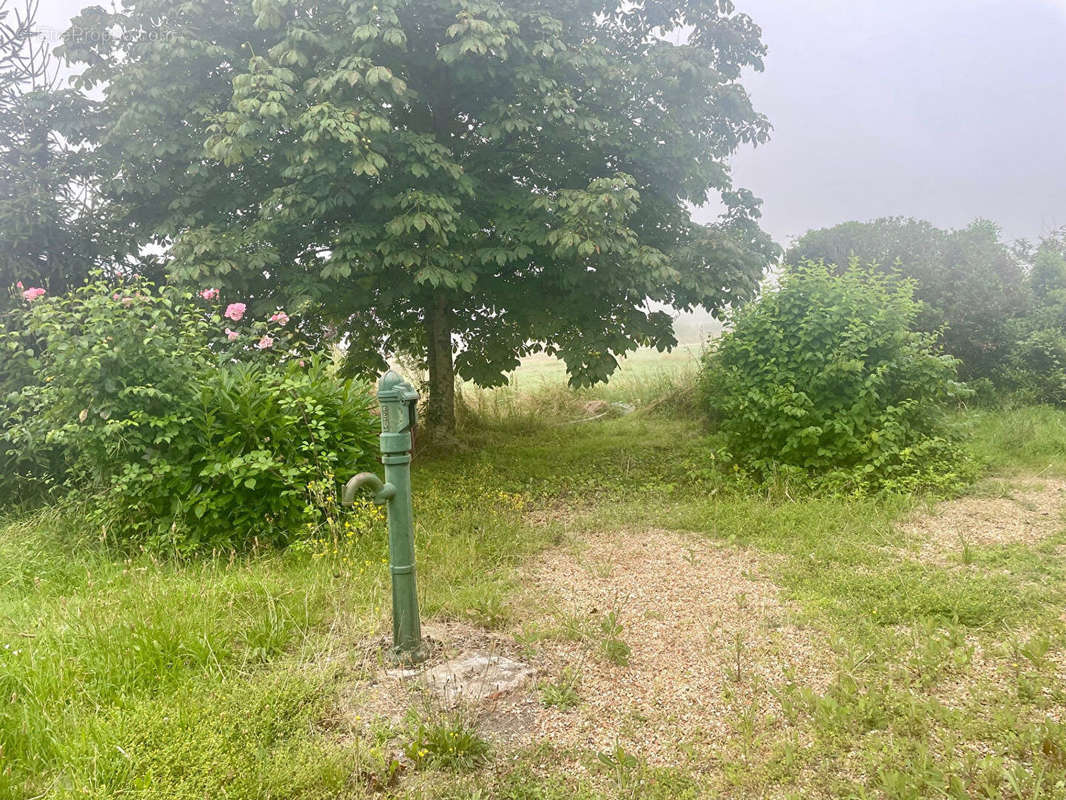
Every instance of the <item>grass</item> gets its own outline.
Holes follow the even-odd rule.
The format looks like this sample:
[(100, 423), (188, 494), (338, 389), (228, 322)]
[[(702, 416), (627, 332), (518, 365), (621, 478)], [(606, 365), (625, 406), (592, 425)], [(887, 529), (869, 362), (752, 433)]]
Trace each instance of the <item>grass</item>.
[(431, 709), (421, 714), (412, 713), (409, 718), (409, 726), (405, 735), (404, 752), (415, 767), (420, 769), (437, 768), (460, 772), (471, 770), (486, 761), (491, 749), (490, 745), (478, 732), (475, 721), (471, 720), (462, 710), (454, 711)]
[(1049, 407), (1022, 407), (970, 411), (959, 423), (971, 442), (970, 447), (979, 461), (999, 473), (1008, 475), (1017, 472), (1023, 472), (1056, 475), (1066, 474), (1066, 416), (1060, 410)]
[[(748, 547), (767, 556), (776, 580), (806, 623), (825, 631), (833, 678), (823, 690), (788, 684), (775, 698), (782, 720), (772, 723), (739, 706), (717, 745), (673, 766), (651, 765), (619, 745), (612, 751), (559, 752), (544, 744), (498, 753), (467, 718), (417, 715), (401, 730), (338, 728), (336, 706), (344, 687), (378, 667), (366, 657), (366, 644), (388, 631), (388, 589), (383, 536), (358, 539), (337, 554), (267, 553), (184, 562), (112, 553), (78, 522), (77, 509), (49, 509), (0, 524), (0, 797), (182, 798), (463, 797), (547, 798), (757, 796), (1050, 798), (1066, 796), (1066, 730), (1055, 711), (1066, 699), (1060, 678), (1066, 626), (1060, 617), (1066, 582), (1059, 537), (1037, 546), (967, 547), (956, 564), (926, 564), (899, 546), (898, 521), (926, 499), (790, 496), (786, 486), (755, 493), (704, 467), (711, 442), (689, 412), (684, 365), (659, 373), (649, 364), (595, 396), (557, 389), (467, 394), (468, 450), (415, 459), (420, 591), (424, 616), (515, 632), (517, 567), (568, 532), (662, 528), (701, 534), (726, 547)], [(960, 411), (973, 454), (990, 473), (1066, 475), (1066, 414), (1047, 408)], [(581, 707), (576, 672), (540, 684), (544, 704)], [(573, 424), (590, 399), (629, 403), (635, 412)], [(596, 628), (594, 638), (634, 648), (614, 620)], [(736, 674), (746, 679), (748, 667), (741, 643), (736, 645)]]
[(581, 682), (580, 672), (572, 668), (564, 668), (559, 678), (554, 681), (542, 680), (539, 685), (541, 703), (547, 707), (555, 707), (566, 710), (576, 707), (580, 702), (580, 695), (579, 691)]
[[(386, 631), (388, 592), (384, 537), (359, 540), (336, 557), (273, 553), (184, 563), (143, 558), (124, 559), (103, 549), (66, 511), (49, 510), (8, 523), (0, 533), (0, 697), (0, 797), (114, 796), (117, 791), (154, 796), (169, 790), (176, 796), (321, 796), (324, 787), (345, 785), (353, 748), (326, 735), (324, 725), (336, 682), (365, 667), (350, 655), (351, 644)], [(552, 526), (530, 529), (522, 520), (516, 498), (479, 494), (468, 476), (450, 474), (422, 482), (418, 505), (421, 600), (427, 616), (497, 625), (504, 619), (512, 566), (553, 539)]]

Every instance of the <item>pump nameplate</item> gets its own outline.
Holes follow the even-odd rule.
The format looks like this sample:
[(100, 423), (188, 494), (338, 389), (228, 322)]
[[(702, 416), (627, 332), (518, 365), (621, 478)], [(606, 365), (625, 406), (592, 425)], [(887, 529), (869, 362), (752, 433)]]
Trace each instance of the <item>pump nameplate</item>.
[(409, 426), (408, 411), (405, 404), (399, 404), (383, 403), (381, 407), (381, 429), (383, 433), (399, 433), (405, 431)]

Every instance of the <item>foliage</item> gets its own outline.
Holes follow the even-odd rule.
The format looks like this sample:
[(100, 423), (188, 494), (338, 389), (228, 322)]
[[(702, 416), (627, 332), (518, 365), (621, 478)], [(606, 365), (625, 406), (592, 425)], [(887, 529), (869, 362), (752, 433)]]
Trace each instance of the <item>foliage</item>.
[(555, 707), (564, 711), (576, 707), (580, 702), (579, 688), (581, 683), (581, 675), (579, 671), (570, 667), (564, 667), (560, 675), (556, 681), (542, 680), (538, 685), (541, 703), (546, 707)]
[[(699, 305), (716, 311), (749, 297), (777, 249), (757, 225), (759, 201), (731, 182), (725, 159), (741, 144), (766, 141), (770, 125), (753, 108), (739, 80), (744, 68), (761, 69), (764, 51), (758, 27), (729, 3), (682, 0), (661, 4), (432, 0), (250, 2), (176, 5), (168, 0), (131, 0), (114, 14), (93, 6), (73, 21), (87, 36), (66, 38), (65, 57), (86, 64), (80, 86), (103, 88), (106, 125), (97, 141), (110, 198), (145, 241), (172, 245), (171, 277), (304, 311), (348, 337), (351, 370), (381, 370), (385, 353), (408, 353), (430, 368), (429, 422), (451, 428), (453, 372), (482, 385), (499, 385), (521, 356), (541, 349), (565, 360), (573, 386), (602, 382), (616, 368), (617, 356), (643, 344), (665, 349), (675, 344), (670, 315), (647, 304), (647, 299), (685, 310)], [(689, 209), (719, 197), (727, 210), (716, 225), (694, 223)]]
[(1043, 239), (1032, 256), (1032, 264), (1028, 276), (1032, 299), (1032, 308), (1024, 316), (1015, 321), (1015, 345), (1009, 360), (1009, 376), (1012, 386), (1024, 401), (1066, 405), (1066, 228)]
[(1027, 260), (1032, 261), (1028, 276), (1031, 290), (1034, 296), (1041, 300), (1053, 296), (1057, 292), (1066, 291), (1066, 227), (1063, 227), (1042, 238), (1034, 253), (1024, 253)]
[(738, 465), (764, 479), (788, 470), (861, 489), (904, 488), (919, 485), (953, 485), (959, 481), (959, 454), (943, 432), (941, 407), (966, 396), (966, 389), (956, 381), (956, 359), (936, 353), (932, 335), (911, 330), (920, 305), (913, 299), (913, 283), (861, 268), (855, 263), (841, 276), (819, 262), (791, 268), (759, 302), (737, 313), (733, 327), (706, 358), (701, 384), (707, 406)]
[(59, 298), (37, 298), (9, 314), (3, 343), (19, 355), (0, 371), (0, 382), (13, 389), (5, 401), (4, 457), (7, 469), (2, 487), (9, 496), (39, 488), (101, 495), (92, 516), (109, 537), (182, 550), (242, 546), (253, 540), (284, 543), (308, 525), (317, 526), (325, 509), (309, 495), (316, 481), (334, 482), (334, 474), (371, 463), (374, 427), (365, 386), (337, 378), (321, 359), (308, 358), (284, 311), (273, 314), (271, 322), (253, 322), (231, 305), (225, 319), (210, 301), (167, 288), (155, 291), (144, 281), (118, 286), (99, 281)]
[[(49, 58), (48, 47), (36, 28), (37, 0), (27, 0), (25, 10), (12, 9), (6, 0), (0, 1), (0, 287), (21, 279), (56, 293), (85, 281), (91, 269), (109, 264), (108, 253), (122, 249), (122, 236), (105, 221), (92, 177), (95, 155), (84, 143), (98, 134), (93, 101), (80, 92), (60, 88), (58, 66)], [(0, 310), (8, 304), (8, 298), (0, 295)]]
[[(309, 552), (313, 558), (330, 558), (350, 569), (361, 574), (379, 565), (368, 560), (359, 561), (352, 548), (353, 544), (381, 529), (386, 519), (386, 511), (368, 496), (357, 496), (348, 508), (341, 507), (334, 480), (330, 479), (312, 482), (308, 487), (308, 494), (312, 503), (320, 511), (321, 520), (312, 534), (295, 542), (293, 546), (295, 550)], [(387, 563), (387, 559), (382, 558), (381, 563)]]
[(432, 767), (463, 771), (472, 769), (484, 762), (490, 751), (489, 743), (479, 734), (475, 726), (462, 711), (444, 711), (435, 709), (424, 715), (412, 714), (409, 720), (409, 727), (404, 748), (405, 755), (419, 768)]
[(240, 546), (252, 540), (283, 545), (328, 521), (322, 507), (310, 502), (314, 481), (324, 481), (336, 491), (340, 476), (373, 465), (375, 423), (369, 412), (369, 396), (364, 384), (338, 379), (320, 360), (313, 360), (306, 368), (290, 363), (281, 368), (237, 364), (218, 371), (201, 386), (197, 411), (160, 458), (126, 467), (114, 482), (116, 501), (105, 512), (107, 522), (126, 534), (182, 549), (200, 549)]
[(1062, 304), (1056, 316), (1062, 321), (1046, 325), (1033, 325), (1033, 319), (1026, 320), (1028, 329), (1020, 338), (1011, 354), (1009, 365), (1009, 373), (1013, 386), (1024, 401), (1035, 403), (1048, 403), (1061, 406), (1066, 405), (1066, 312), (1066, 303)]
[(621, 637), (623, 628), (616, 611), (612, 610), (602, 616), (599, 620), (599, 651), (607, 661), (617, 666), (627, 666), (631, 655), (631, 647)]
[(874, 265), (883, 272), (898, 272), (915, 280), (915, 295), (925, 305), (915, 316), (915, 329), (937, 334), (945, 352), (961, 360), (960, 373), (965, 379), (988, 378), (1002, 382), (1006, 362), (1014, 343), (1013, 319), (1025, 312), (1029, 300), (1021, 262), (999, 238), (999, 229), (992, 223), (980, 220), (961, 230), (940, 230), (927, 222), (912, 219), (887, 218), (866, 222), (848, 222), (829, 228), (809, 231), (788, 250), (786, 261), (793, 264), (821, 260), (844, 272), (856, 258), (862, 265)]

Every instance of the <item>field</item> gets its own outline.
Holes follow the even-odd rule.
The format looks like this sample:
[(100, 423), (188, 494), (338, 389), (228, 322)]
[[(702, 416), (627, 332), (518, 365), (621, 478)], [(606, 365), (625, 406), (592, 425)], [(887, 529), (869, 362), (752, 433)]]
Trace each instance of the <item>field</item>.
[(694, 356), (684, 351), (666, 360), (639, 353), (609, 386), (575, 395), (560, 386), (556, 365), (530, 364), (507, 390), (462, 392), (466, 450), (420, 455), (414, 465), (420, 590), (425, 628), (447, 650), (490, 649), (533, 665), (538, 677), (516, 695), (469, 707), (447, 708), (385, 672), (380, 652), (390, 626), (384, 534), (353, 538), (314, 552), (264, 552), (185, 562), (110, 552), (68, 506), (4, 520), (0, 541), (0, 796), (16, 798), (364, 798), (947, 797), (1046, 798), (1066, 796), (1066, 617), (1061, 610), (1066, 580), (1066, 414), (1042, 408), (972, 409), (957, 414), (984, 475), (962, 498), (818, 498), (781, 484), (755, 493), (712, 467), (706, 455), (715, 444), (691, 410)]

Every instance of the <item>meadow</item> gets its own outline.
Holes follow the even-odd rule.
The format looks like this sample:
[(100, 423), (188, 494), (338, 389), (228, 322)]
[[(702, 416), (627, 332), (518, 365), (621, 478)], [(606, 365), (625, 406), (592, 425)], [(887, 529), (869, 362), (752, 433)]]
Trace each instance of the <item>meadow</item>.
[[(504, 390), (463, 392), (461, 421), (466, 448), (417, 455), (413, 472), (421, 602), (426, 631), (448, 647), (489, 646), (534, 664), (539, 675), (519, 696), (487, 707), (446, 708), (385, 674), (382, 653), (390, 623), (384, 527), (310, 549), (186, 560), (115, 551), (86, 525), (76, 502), (3, 519), (0, 541), (0, 797), (286, 798), (951, 797), (1029, 798), (1066, 796), (1064, 553), (1066, 542), (1066, 413), (1042, 407), (971, 408), (954, 414), (982, 476), (960, 498), (822, 496), (782, 483), (754, 489), (707, 463), (716, 442), (691, 410), (694, 363), (683, 353), (664, 359), (638, 353), (606, 387), (577, 393), (562, 387), (549, 364), (536, 364)], [(628, 406), (582, 422), (596, 399)]]

